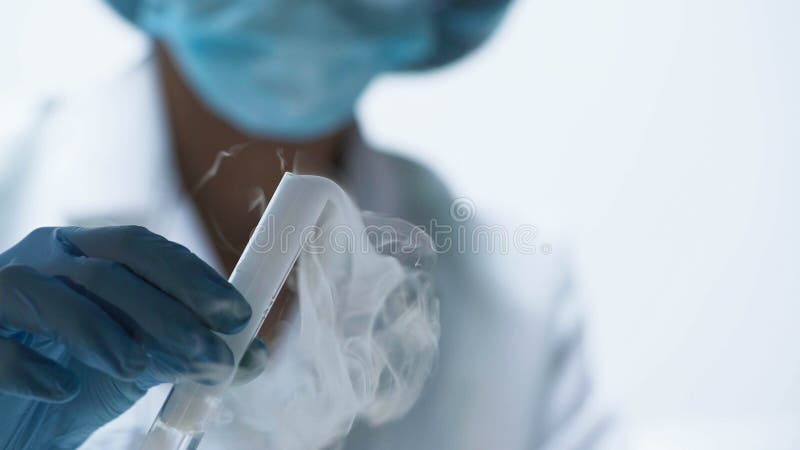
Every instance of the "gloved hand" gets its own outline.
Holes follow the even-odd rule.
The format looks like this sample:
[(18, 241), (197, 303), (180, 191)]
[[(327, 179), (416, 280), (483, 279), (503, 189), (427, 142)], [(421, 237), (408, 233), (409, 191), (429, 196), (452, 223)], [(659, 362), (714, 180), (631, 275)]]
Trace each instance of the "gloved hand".
[[(185, 248), (141, 227), (86, 228), (42, 228), (34, 231), (15, 246), (0, 255), (0, 429), (0, 447), (15, 449), (57, 449), (77, 447), (96, 429), (128, 409), (151, 386), (185, 377), (210, 384), (228, 378), (234, 358), (225, 343), (211, 331), (233, 333), (242, 329), (251, 317), (251, 309), (241, 295), (220, 275)], [(257, 340), (242, 361), (250, 373), (258, 373), (265, 363), (266, 346)]]

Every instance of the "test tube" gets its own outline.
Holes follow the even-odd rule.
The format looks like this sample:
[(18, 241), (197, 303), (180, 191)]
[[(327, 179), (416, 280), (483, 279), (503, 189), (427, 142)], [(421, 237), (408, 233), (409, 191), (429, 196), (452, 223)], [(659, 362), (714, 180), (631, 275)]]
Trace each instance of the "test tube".
[[(309, 233), (317, 223), (331, 195), (331, 189), (341, 190), (336, 184), (325, 178), (307, 175), (297, 175), (287, 172), (280, 182), (230, 277), (230, 282), (244, 297), (252, 307), (253, 317), (243, 331), (236, 334), (220, 336), (230, 348), (237, 366), (249, 345), (255, 337), (302, 250)], [(190, 381), (182, 381), (175, 384), (141, 446), (141, 450), (192, 450), (197, 448), (213, 414), (232, 379), (232, 374), (226, 382), (210, 386)]]

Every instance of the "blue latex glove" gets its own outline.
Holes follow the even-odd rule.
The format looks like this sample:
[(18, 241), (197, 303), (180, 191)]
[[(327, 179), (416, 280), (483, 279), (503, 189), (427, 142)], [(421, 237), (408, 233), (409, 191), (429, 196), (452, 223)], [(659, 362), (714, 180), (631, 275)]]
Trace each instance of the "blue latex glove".
[[(96, 429), (128, 409), (151, 386), (185, 377), (209, 384), (229, 377), (233, 358), (228, 346), (211, 330), (229, 334), (241, 330), (252, 315), (248, 303), (225, 279), (185, 248), (139, 227), (110, 227), (93, 229), (71, 228), (44, 228), (36, 230), (0, 256), (0, 439), (0, 447), (15, 449), (57, 449), (77, 447)], [(263, 368), (266, 354), (264, 344), (257, 340), (243, 360), (252, 373)]]

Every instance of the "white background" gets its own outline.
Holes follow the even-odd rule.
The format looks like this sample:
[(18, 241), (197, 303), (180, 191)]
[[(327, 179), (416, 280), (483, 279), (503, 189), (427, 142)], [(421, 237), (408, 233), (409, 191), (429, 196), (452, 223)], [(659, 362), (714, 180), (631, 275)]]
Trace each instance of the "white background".
[[(374, 84), (359, 108), (368, 136), (380, 145), (398, 149), (431, 164), (459, 194), (473, 199), (483, 217), (511, 226), (529, 222), (539, 227), (543, 241), (568, 242), (592, 323), (590, 333), (601, 390), (616, 404), (635, 449), (800, 449), (800, 275), (798, 150), (800, 145), (800, 3), (790, 0), (552, 1), (518, 0), (496, 37), (477, 54), (452, 68), (424, 75), (387, 77)], [(0, 131), (19, 118), (24, 107), (48, 96), (79, 91), (114, 76), (146, 48), (141, 37), (126, 29), (95, 0), (28, 0), (0, 5)]]

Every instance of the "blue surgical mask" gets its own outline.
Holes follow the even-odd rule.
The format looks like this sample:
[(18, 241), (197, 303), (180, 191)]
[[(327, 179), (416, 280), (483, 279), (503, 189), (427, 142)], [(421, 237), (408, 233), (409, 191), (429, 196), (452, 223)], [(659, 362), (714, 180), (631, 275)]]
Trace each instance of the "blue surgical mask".
[(111, 0), (112, 5), (147, 32), (165, 43), (182, 74), (206, 104), (227, 121), (253, 136), (300, 140), (313, 139), (336, 131), (352, 120), (357, 99), (374, 77), (382, 72), (434, 65), (456, 58), (481, 42), (494, 27), (506, 2), (502, 0), (455, 0), (447, 2), (427, 0)]

